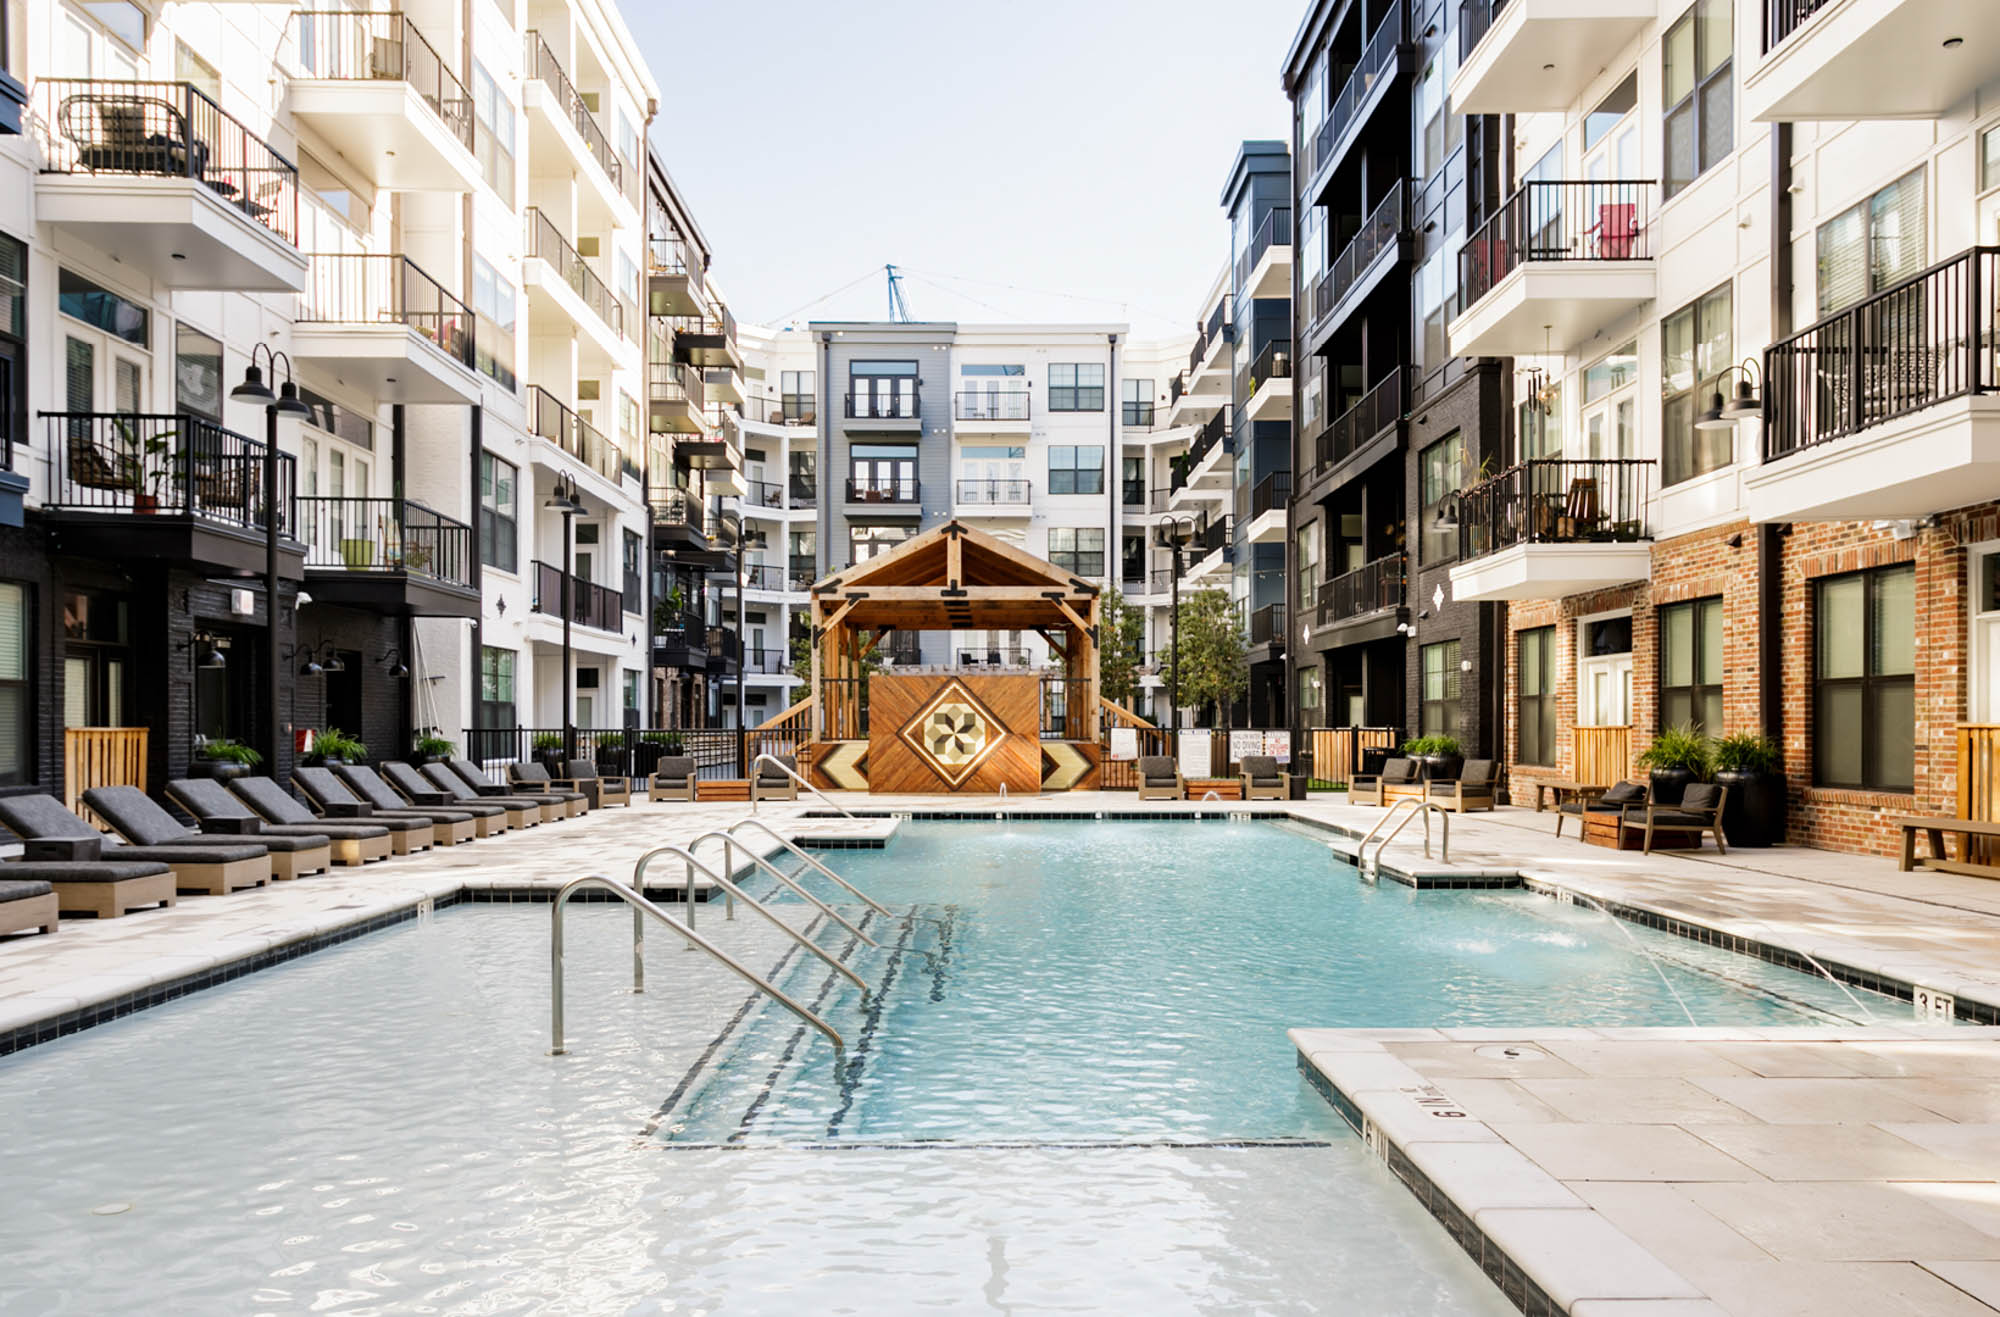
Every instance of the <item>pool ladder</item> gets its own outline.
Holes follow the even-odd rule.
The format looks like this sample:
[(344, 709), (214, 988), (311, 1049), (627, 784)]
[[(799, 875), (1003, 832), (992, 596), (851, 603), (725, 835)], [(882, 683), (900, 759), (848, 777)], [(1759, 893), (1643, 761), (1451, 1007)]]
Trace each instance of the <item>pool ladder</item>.
[[(754, 784), (758, 768), (768, 762), (847, 819), (859, 821), (857, 816), (836, 802), (799, 773), (769, 753), (760, 753), (753, 762), (751, 768), (751, 779)], [(751, 809), (754, 814), (757, 807), (757, 794), (753, 788), (751, 795)]]
[[(1424, 818), (1424, 855), (1427, 860), (1431, 854), (1430, 814), (1435, 813), (1444, 821), (1440, 861), (1449, 863), (1449, 837), (1450, 813), (1432, 801), (1404, 799), (1395, 802), (1362, 840), (1355, 853), (1357, 868), (1364, 874), (1379, 872), (1381, 858), (1387, 847), (1411, 820), (1419, 816)], [(1373, 866), (1368, 863), (1365, 848), (1394, 819), (1395, 827), (1379, 840)], [(1411, 807), (1407, 813), (1403, 812), (1406, 807)]]

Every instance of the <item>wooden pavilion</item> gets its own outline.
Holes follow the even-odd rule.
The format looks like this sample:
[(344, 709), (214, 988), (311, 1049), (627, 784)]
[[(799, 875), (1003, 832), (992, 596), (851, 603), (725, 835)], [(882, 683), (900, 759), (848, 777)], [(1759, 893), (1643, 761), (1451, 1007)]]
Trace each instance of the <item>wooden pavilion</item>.
[[(805, 756), (815, 782), (824, 787), (892, 792), (1026, 792), (1096, 786), (1101, 755), (1098, 686), (1098, 587), (977, 529), (954, 520), (812, 586), (812, 734)], [(975, 665), (870, 669), (869, 660), (895, 631), (1029, 630), (1045, 639), (1057, 661), (1044, 671)]]

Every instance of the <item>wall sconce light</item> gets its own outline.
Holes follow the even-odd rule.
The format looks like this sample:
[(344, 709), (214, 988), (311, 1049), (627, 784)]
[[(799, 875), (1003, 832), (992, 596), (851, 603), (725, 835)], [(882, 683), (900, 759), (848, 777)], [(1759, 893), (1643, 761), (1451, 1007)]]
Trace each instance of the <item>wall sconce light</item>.
[(184, 651), (194, 650), (194, 665), (201, 669), (219, 669), (227, 667), (227, 656), (220, 649), (211, 635), (204, 632), (198, 632), (182, 642), (177, 648)]
[(388, 675), (394, 679), (407, 679), (410, 674), (409, 668), (400, 659), (399, 649), (393, 647), (375, 660), (378, 666), (386, 666), (389, 670)]

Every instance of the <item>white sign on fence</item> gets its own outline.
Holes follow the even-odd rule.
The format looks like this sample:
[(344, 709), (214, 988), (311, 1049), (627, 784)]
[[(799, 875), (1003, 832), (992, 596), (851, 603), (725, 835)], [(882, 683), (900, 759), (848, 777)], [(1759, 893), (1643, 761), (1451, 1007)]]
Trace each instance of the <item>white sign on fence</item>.
[(1211, 751), (1212, 731), (1205, 729), (1184, 729), (1179, 732), (1179, 770), (1186, 779), (1211, 777)]
[(1137, 759), (1138, 753), (1137, 728), (1114, 726), (1109, 731), (1109, 758), (1114, 761), (1131, 761)]
[(1291, 757), (1291, 739), (1289, 731), (1279, 730), (1263, 732), (1263, 753), (1271, 757), (1281, 766), (1289, 765)]
[(1245, 756), (1256, 756), (1266, 753), (1264, 733), (1256, 730), (1231, 730), (1228, 735), (1229, 762), (1239, 764)]

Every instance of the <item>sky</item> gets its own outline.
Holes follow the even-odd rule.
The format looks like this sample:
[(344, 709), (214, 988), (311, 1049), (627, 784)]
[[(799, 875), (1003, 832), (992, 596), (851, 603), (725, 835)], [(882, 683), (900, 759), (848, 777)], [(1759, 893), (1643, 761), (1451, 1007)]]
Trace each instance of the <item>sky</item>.
[(1220, 196), (1240, 141), (1289, 136), (1280, 66), (1308, 0), (1020, 0), (1007, 4), (944, 0), (867, 0), (846, 4), (784, 0), (660, 3), (626, 3), (623, 13), (662, 91), (652, 139), (714, 250), (713, 274), (739, 320), (882, 319), (888, 314), (884, 263), (902, 266), (908, 308), (916, 320), (1128, 322), (1139, 337), (1191, 330), (1203, 294), (1229, 252)]

